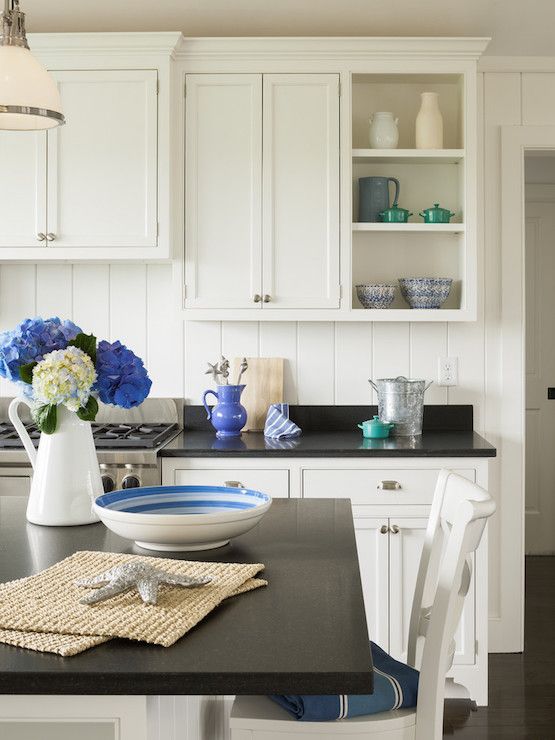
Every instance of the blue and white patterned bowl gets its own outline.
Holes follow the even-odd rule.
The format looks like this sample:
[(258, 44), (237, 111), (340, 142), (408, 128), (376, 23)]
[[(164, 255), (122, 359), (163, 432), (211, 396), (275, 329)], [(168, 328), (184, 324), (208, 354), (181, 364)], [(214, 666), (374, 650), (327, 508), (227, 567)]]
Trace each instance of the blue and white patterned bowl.
[(369, 309), (386, 309), (392, 304), (395, 296), (395, 287), (387, 284), (379, 283), (377, 284), (361, 284), (356, 286), (357, 297), (364, 308)]
[(453, 280), (450, 278), (399, 278), (400, 289), (403, 297), (412, 309), (439, 309), (449, 296)]
[(102, 495), (95, 500), (93, 508), (106, 527), (118, 535), (134, 541), (142, 548), (165, 551), (193, 551), (217, 548), (227, 544), (231, 538), (241, 535), (253, 528), (270, 508), (272, 500), (267, 494), (243, 488), (216, 486), (162, 486), (158, 487), (142, 487), (116, 491)]

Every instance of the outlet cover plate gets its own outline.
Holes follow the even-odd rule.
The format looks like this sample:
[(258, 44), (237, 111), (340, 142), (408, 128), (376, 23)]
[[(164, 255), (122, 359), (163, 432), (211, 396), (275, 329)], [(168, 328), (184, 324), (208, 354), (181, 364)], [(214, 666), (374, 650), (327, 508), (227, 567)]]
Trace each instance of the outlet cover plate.
[(438, 357), (438, 385), (445, 387), (454, 386), (458, 385), (458, 357)]

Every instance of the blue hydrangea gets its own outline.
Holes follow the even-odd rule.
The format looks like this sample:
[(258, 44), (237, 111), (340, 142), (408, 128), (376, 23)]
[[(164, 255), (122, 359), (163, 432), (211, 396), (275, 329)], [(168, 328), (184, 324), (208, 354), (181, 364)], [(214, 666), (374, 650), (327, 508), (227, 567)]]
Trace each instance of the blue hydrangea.
[(60, 320), (57, 316), (47, 319), (37, 318), (26, 319), (19, 324), (14, 329), (0, 333), (0, 376), (16, 382), (20, 381), (19, 374), (20, 367), (34, 361), (39, 362), (49, 353), (55, 350), (64, 349), (68, 346), (68, 342), (81, 332), (81, 329), (69, 320)]
[(125, 408), (131, 408), (140, 405), (148, 395), (152, 384), (142, 360), (124, 345), (120, 341), (110, 342), (103, 340), (98, 343), (96, 362), (97, 381), (93, 389), (103, 403), (116, 405)]

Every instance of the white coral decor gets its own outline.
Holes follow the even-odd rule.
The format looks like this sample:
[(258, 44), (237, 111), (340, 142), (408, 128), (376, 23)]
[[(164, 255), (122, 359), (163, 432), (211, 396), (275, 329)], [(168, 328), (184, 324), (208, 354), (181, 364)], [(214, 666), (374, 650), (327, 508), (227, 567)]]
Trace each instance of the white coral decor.
[(86, 406), (91, 392), (91, 388), (96, 380), (96, 372), (92, 361), (88, 354), (75, 346), (69, 346), (65, 349), (52, 351), (48, 354), (34, 367), (32, 384), (34, 401), (39, 405), (62, 404), (75, 413), (79, 408)]

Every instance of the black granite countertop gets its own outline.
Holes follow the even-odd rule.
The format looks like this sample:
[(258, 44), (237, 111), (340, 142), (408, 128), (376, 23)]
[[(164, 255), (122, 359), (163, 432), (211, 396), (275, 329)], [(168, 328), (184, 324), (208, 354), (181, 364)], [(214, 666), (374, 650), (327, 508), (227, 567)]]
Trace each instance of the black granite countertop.
[(364, 439), (357, 427), (357, 422), (377, 412), (376, 407), (292, 407), (290, 416), (304, 431), (300, 437), (282, 441), (267, 439), (260, 432), (244, 432), (241, 437), (218, 440), (200, 407), (185, 407), (185, 429), (159, 452), (162, 457), (304, 457), (308, 458), (359, 457), (495, 457), (497, 449), (473, 430), (472, 406), (425, 406), (423, 434), (415, 437), (392, 437), (382, 440)]
[[(275, 499), (261, 523), (223, 548), (195, 553), (171, 553), (171, 557), (188, 560), (263, 563), (268, 586), (225, 601), (170, 648), (116, 639), (70, 658), (0, 644), (0, 694), (195, 694), (223, 695), (234, 694), (371, 693), (373, 681), (372, 666), (350, 501), (338, 499)], [(26, 497), (0, 497), (0, 583), (27, 576), (46, 568), (78, 550), (91, 550), (155, 555), (108, 531), (102, 523), (69, 527), (42, 527), (25, 522)]]

